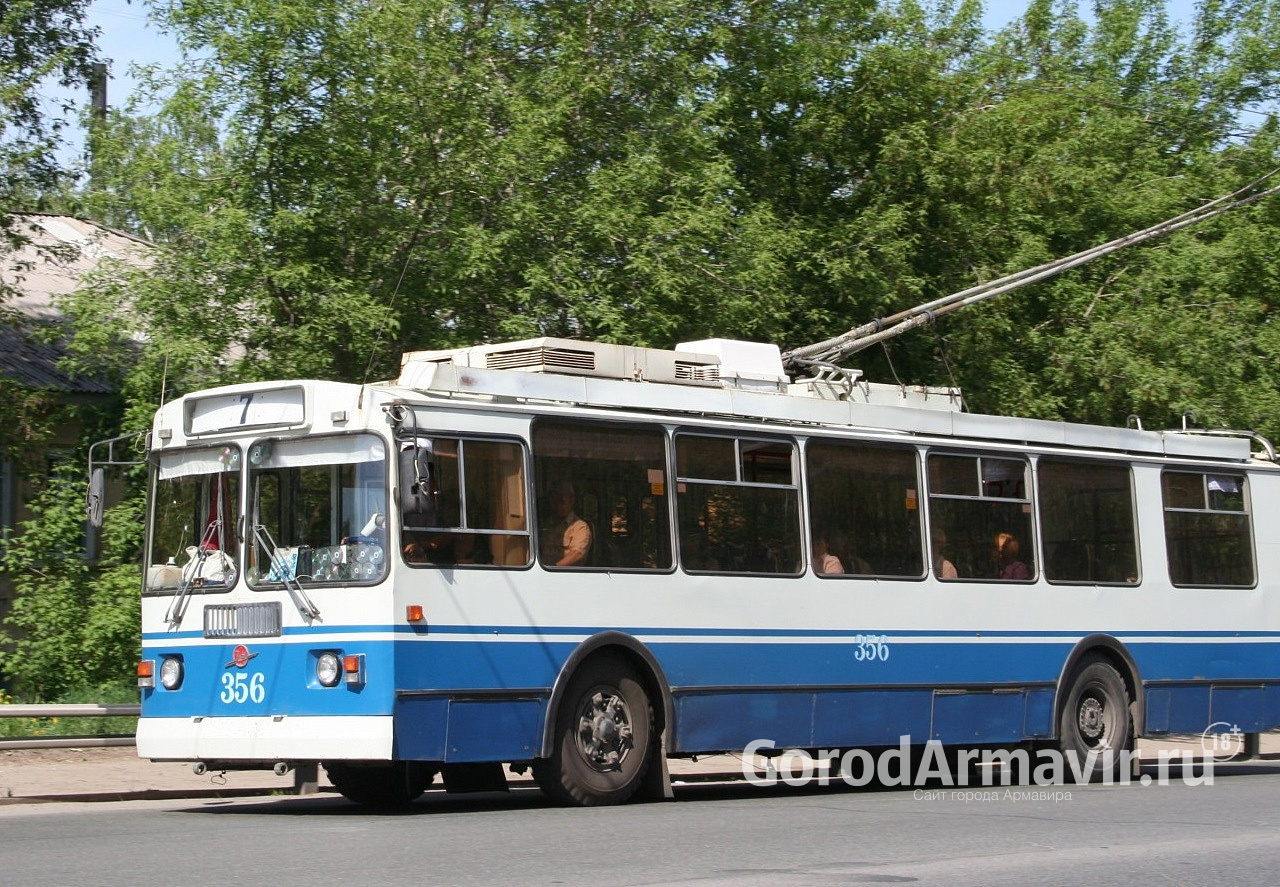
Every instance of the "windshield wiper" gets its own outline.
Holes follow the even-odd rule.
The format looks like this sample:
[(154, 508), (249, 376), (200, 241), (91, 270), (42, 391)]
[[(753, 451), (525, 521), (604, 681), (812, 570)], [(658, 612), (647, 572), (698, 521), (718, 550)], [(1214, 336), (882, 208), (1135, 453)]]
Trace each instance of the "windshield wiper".
[(320, 610), (308, 596), (294, 573), (294, 567), (288, 563), (279, 550), (266, 527), (261, 524), (254, 524), (253, 531), (255, 542), (270, 554), (270, 570), (267, 576), (279, 575), (296, 608), (304, 618), (317, 619), (320, 615)]
[(215, 551), (221, 556), (219, 559), (225, 572), (227, 559), (224, 551), (213, 543), (214, 538), (221, 539), (223, 522), (216, 518), (207, 525), (190, 561), (182, 567), (181, 581), (174, 598), (166, 613), (165, 620), (170, 626), (177, 627), (181, 623), (192, 588), (199, 584), (203, 584), (203, 572), (210, 557)]

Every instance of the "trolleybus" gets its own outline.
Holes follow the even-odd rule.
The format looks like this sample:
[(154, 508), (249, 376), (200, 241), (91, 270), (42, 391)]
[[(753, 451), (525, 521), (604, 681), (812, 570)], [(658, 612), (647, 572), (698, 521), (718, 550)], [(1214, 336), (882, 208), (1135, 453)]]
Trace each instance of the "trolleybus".
[(865, 749), (933, 741), (964, 746), (1050, 745), (1076, 751), (1131, 748), (1135, 739), (1226, 724), (1251, 735), (1280, 725), (1280, 524), (1255, 517), (1280, 509), (1280, 476), (1271, 446), (1255, 436), (1101, 427), (964, 413), (955, 391), (869, 384), (854, 376), (792, 380), (773, 346), (713, 339), (660, 350), (550, 338), (405, 355), (398, 380), (362, 385), (302, 380), (235, 385), (191, 393), (159, 409), (149, 439), (150, 485), (142, 607), (140, 756), (219, 769), (325, 767), (337, 790), (359, 803), (390, 804), (413, 800), (438, 777), (461, 788), (500, 782), (507, 767), (531, 771), (546, 793), (566, 804), (607, 804), (669, 794), (666, 759), (741, 750), (762, 739), (794, 749)]

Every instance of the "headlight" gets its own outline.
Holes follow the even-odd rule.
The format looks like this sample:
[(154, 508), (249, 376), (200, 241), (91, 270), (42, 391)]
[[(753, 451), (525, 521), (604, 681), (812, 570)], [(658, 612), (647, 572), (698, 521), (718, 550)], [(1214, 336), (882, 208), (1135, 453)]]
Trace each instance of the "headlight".
[(332, 652), (323, 652), (316, 659), (316, 674), (318, 682), (325, 687), (332, 687), (337, 685), (341, 676), (341, 662), (337, 654)]
[(167, 657), (162, 660), (160, 671), (160, 680), (163, 687), (168, 690), (175, 690), (179, 688), (183, 680), (184, 672), (182, 660), (176, 657)]

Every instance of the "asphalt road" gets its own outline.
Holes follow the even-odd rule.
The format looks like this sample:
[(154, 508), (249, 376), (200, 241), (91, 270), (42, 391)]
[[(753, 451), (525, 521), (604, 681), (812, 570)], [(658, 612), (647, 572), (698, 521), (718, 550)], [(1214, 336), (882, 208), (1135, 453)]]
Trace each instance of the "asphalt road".
[(675, 801), (596, 809), (551, 808), (536, 790), (522, 788), (507, 795), (450, 795), (432, 791), (405, 813), (375, 815), (331, 795), (221, 800), (30, 804), (0, 807), (0, 878), (6, 886), (61, 884), (269, 884), (275, 887), (330, 885), (699, 885), (984, 884), (1271, 884), (1280, 866), (1280, 766), (1265, 762), (1219, 767), (1212, 785), (1117, 786), (849, 789), (756, 788), (744, 783), (680, 787)]

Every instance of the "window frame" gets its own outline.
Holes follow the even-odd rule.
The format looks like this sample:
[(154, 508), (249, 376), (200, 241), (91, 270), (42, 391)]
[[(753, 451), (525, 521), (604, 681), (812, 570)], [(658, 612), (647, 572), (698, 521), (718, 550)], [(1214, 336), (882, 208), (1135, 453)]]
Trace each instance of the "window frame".
[[(685, 426), (675, 429), (671, 435), (671, 453), (675, 493), (673, 500), (676, 509), (675, 526), (677, 541), (677, 562), (683, 571), (692, 575), (721, 575), (767, 577), (795, 577), (805, 574), (809, 560), (804, 551), (805, 540), (801, 445), (795, 437), (747, 431), (712, 429)], [(795, 547), (795, 569), (789, 571), (773, 570), (727, 569), (721, 566), (704, 568), (690, 568), (686, 540), (692, 534), (692, 528), (687, 529), (681, 519), (682, 513), (681, 497), (687, 494), (687, 485), (726, 488), (732, 490), (790, 491), (795, 509), (794, 543)], [(732, 441), (733, 447), (734, 480), (706, 478), (681, 473), (680, 441), (685, 438), (698, 438)], [(790, 482), (785, 484), (758, 480), (744, 480), (744, 442), (789, 448)]]
[[(1256, 533), (1254, 525), (1250, 476), (1246, 470), (1196, 466), (1177, 466), (1163, 465), (1160, 472), (1160, 489), (1161, 525), (1164, 538), (1167, 569), (1170, 583), (1175, 588), (1195, 588), (1229, 590), (1244, 590), (1256, 588), (1259, 582)], [(1246, 583), (1204, 582), (1179, 581), (1181, 568), (1175, 568), (1174, 547), (1176, 536), (1170, 532), (1170, 515), (1189, 515), (1237, 517), (1243, 518), (1246, 534), (1234, 534), (1243, 538), (1247, 548), (1250, 581)], [(1169, 506), (1165, 479), (1176, 474), (1201, 477), (1204, 508), (1195, 508), (1183, 505)], [(1241, 509), (1212, 508), (1212, 493), (1209, 480), (1216, 477), (1233, 477), (1241, 483)]]
[[(857, 438), (825, 437), (811, 437), (804, 440), (801, 457), (803, 472), (805, 523), (809, 536), (809, 555), (806, 559), (808, 569), (818, 578), (835, 580), (881, 578), (907, 581), (923, 581), (929, 572), (926, 544), (926, 519), (921, 505), (922, 475), (921, 449), (916, 445)], [(841, 562), (845, 569), (843, 573), (822, 573), (817, 570), (812, 557), (813, 544), (817, 535), (817, 529), (828, 526), (830, 522), (815, 521), (815, 500), (813, 483), (814, 475), (812, 460), (812, 451), (823, 448), (850, 450), (892, 452), (909, 456), (915, 486), (904, 492), (904, 510), (914, 512), (920, 570), (916, 573), (898, 573), (875, 569), (873, 562), (871, 572), (861, 572), (851, 569), (853, 564)], [(914, 508), (907, 507), (905, 499), (912, 498), (913, 493)]]
[[(407, 438), (430, 440), (434, 446), (436, 440), (446, 440), (458, 444), (457, 488), (459, 520), (465, 521), (468, 513), (467, 442), (515, 445), (519, 454), (521, 476), (519, 485), (525, 525), (523, 529), (473, 527), (468, 523), (452, 526), (441, 525), (406, 528), (403, 510), (395, 504), (392, 510), (396, 518), (396, 536), (399, 562), (412, 569), (437, 569), (526, 570), (532, 567), (535, 559), (534, 547), (536, 536), (532, 528), (534, 521), (531, 492), (532, 473), (531, 442), (517, 435), (474, 433), (466, 431), (441, 431), (433, 429), (420, 428)], [(424, 533), (453, 538), (468, 537), (474, 540), (478, 537), (511, 538), (524, 539), (524, 560), (519, 563), (487, 563), (453, 559), (412, 559), (407, 556), (408, 533)], [(398, 453), (405, 439), (398, 437), (393, 441)], [(388, 486), (399, 489), (404, 478), (398, 478)], [(397, 455), (397, 472), (401, 461)]]
[[(1139, 519), (1139, 503), (1132, 461), (1088, 457), (1053, 453), (1036, 456), (1034, 477), (1035, 491), (1035, 512), (1038, 519), (1037, 526), (1041, 541), (1046, 550), (1040, 573), (1049, 584), (1068, 586), (1136, 587), (1142, 584), (1144, 572)], [(1057, 578), (1052, 575), (1051, 560), (1047, 551), (1050, 541), (1045, 508), (1048, 497), (1043, 492), (1046, 465), (1063, 464), (1075, 466), (1098, 467), (1123, 471), (1128, 482), (1129, 514), (1134, 568), (1135, 576), (1131, 579), (1102, 580), (1097, 578), (1089, 579), (1069, 579)]]
[[(1038, 546), (1039, 535), (1034, 494), (1034, 468), (1031, 454), (984, 449), (964, 450), (949, 445), (925, 449), (923, 479), (928, 510), (927, 523), (930, 546), (929, 572), (937, 579), (949, 583), (990, 583), (1028, 585), (1038, 582), (1043, 572)], [(939, 531), (955, 532), (953, 527), (939, 527), (940, 500), (950, 502), (999, 503), (1019, 507), (1025, 532), (1013, 533), (1013, 527), (1007, 527), (1001, 532), (1011, 534), (1018, 540), (1019, 558), (1027, 568), (1028, 576), (1024, 578), (1005, 578), (995, 575), (981, 575), (976, 567), (977, 557), (965, 566), (966, 572), (973, 569), (973, 575), (964, 575), (956, 564), (958, 575), (953, 579), (945, 579), (937, 575), (932, 550)], [(935, 492), (932, 460), (936, 458), (957, 458), (974, 460), (976, 469), (973, 492)], [(985, 467), (988, 461), (1016, 462), (1022, 465), (1022, 496), (987, 495), (988, 476)], [(990, 549), (993, 539), (983, 542), (982, 548)], [(958, 546), (949, 535), (950, 548), (954, 551)], [(971, 553), (975, 547), (972, 543), (968, 547)]]
[[(224, 545), (221, 550), (234, 565), (235, 575), (230, 583), (192, 583), (186, 588), (189, 594), (229, 594), (243, 581), (247, 546), (238, 537), (237, 529), (244, 514), (246, 475), (244, 468), (244, 450), (238, 442), (202, 443), (178, 449), (151, 452), (148, 461), (145, 524), (142, 559), (143, 571), (141, 596), (146, 597), (173, 596), (183, 585), (182, 572), (187, 564), (153, 563), (158, 527), (159, 496), (163, 482), (184, 477), (209, 478), (226, 475), (230, 477), (232, 510), (231, 522), (221, 531), (235, 541), (230, 550)], [(213, 461), (226, 463), (227, 468), (216, 472), (200, 471), (181, 474), (173, 478), (162, 478), (162, 463), (169, 457), (187, 456), (221, 451)], [(207, 523), (198, 538), (193, 534), (187, 545), (177, 550), (184, 552), (190, 546), (199, 545), (207, 528)], [(207, 510), (208, 503), (192, 503)], [(166, 584), (159, 584), (160, 575), (165, 575)], [(178, 555), (176, 551), (170, 558), (176, 561)]]
[[(395, 449), (391, 441), (369, 429), (356, 429), (351, 431), (293, 436), (265, 436), (253, 439), (244, 449), (241, 468), (244, 509), (242, 515), (247, 532), (239, 557), (246, 586), (255, 593), (269, 593), (299, 582), (306, 590), (345, 587), (374, 587), (391, 577), (389, 521), (394, 509), (390, 482), (391, 460)], [(308, 570), (327, 568), (331, 562), (335, 571), (347, 561), (328, 561), (333, 549), (354, 547), (357, 543), (345, 544), (341, 540), (327, 545), (283, 544), (281, 539), (274, 539), (278, 551), (298, 552), (292, 567), (294, 574), (271, 578), (277, 567), (274, 557), (264, 574), (261, 563), (255, 567), (259, 572), (251, 578), (248, 564), (251, 551), (256, 552), (260, 542), (252, 528), (255, 508), (258, 504), (254, 482), (257, 473), (277, 480), (277, 498), (283, 493), (278, 482), (282, 472), (313, 468), (328, 469), (330, 476), (326, 493), (331, 507), (342, 487), (334, 485), (333, 468), (375, 464), (377, 460), (355, 460), (343, 462), (319, 462), (293, 465), (265, 466), (261, 463), (270, 460), (280, 448), (288, 449), (292, 445), (321, 445), (330, 440), (354, 440), (366, 438), (382, 446), (382, 508), (383, 522), (381, 540), (368, 549), (373, 565), (381, 565), (376, 575), (364, 578), (354, 576), (316, 579), (311, 573), (302, 573), (304, 548), (311, 559), (323, 552), (321, 561), (307, 561)], [(338, 529), (333, 524), (337, 514), (329, 514), (331, 529)], [(360, 531), (353, 526), (353, 533), (341, 538), (350, 538)], [(299, 515), (296, 511), (289, 518), (295, 521)], [(337, 501), (340, 510), (342, 506), (340, 495)]]
[[(593, 416), (540, 415), (534, 418), (529, 433), (530, 478), (533, 534), (531, 544), (535, 549), (531, 559), (545, 569), (556, 572), (626, 573), (630, 574), (665, 575), (673, 573), (678, 566), (674, 535), (676, 518), (673, 492), (675, 486), (672, 480), (673, 446), (667, 427), (661, 423)], [(584, 516), (580, 507), (575, 512), (591, 529), (592, 539), (587, 563), (562, 566), (546, 563), (542, 556), (543, 533), (555, 525), (553, 519), (543, 526), (543, 500), (552, 493), (548, 483), (554, 486), (565, 478), (552, 476), (540, 459), (537, 438), (542, 429), (572, 429), (576, 427), (599, 434), (615, 433), (644, 435), (655, 439), (661, 450), (656, 466), (662, 471), (660, 512), (666, 517), (656, 522), (653, 539), (659, 555), (665, 550), (668, 561), (665, 565), (651, 566), (600, 562), (600, 551), (604, 549), (606, 515), (597, 500), (597, 514)], [(575, 482), (574, 493), (580, 506), (589, 494)], [(601, 465), (621, 460), (591, 460)], [(641, 458), (633, 459), (639, 466), (644, 458), (641, 452)], [(554, 457), (543, 456), (548, 462)]]

